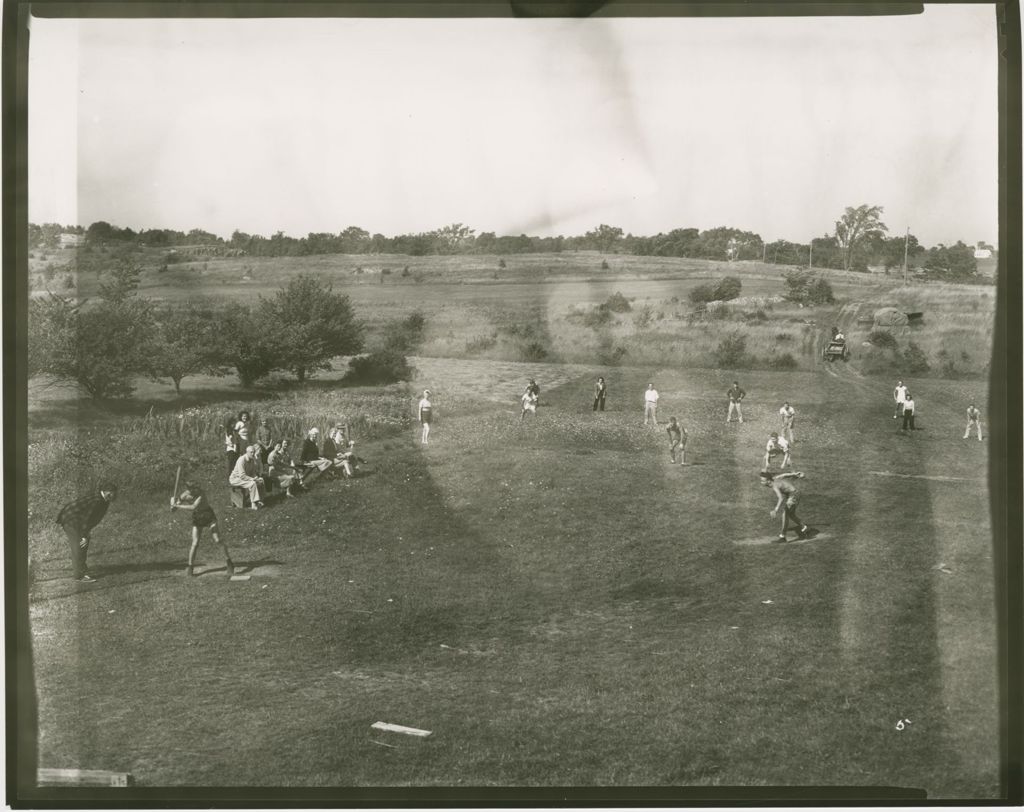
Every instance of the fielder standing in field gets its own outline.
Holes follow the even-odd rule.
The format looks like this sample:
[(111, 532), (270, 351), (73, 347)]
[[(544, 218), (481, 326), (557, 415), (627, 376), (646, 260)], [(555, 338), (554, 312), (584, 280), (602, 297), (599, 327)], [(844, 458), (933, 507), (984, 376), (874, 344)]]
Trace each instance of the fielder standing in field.
[(604, 411), (607, 391), (605, 380), (603, 377), (599, 377), (594, 387), (593, 411)]
[(915, 431), (915, 407), (916, 405), (910, 392), (907, 390), (902, 407), (902, 415), (903, 419), (901, 429), (904, 432), (908, 430)]
[(647, 389), (644, 394), (644, 425), (648, 425), (649, 421), (657, 426), (657, 406), (660, 395), (655, 388), (653, 383), (649, 383)]
[(976, 427), (978, 441), (982, 441), (981, 414), (980, 410), (971, 402), (967, 410), (967, 424), (963, 438), (968, 440), (972, 427)]
[(539, 401), (539, 387), (532, 379), (527, 386), (521, 398), (522, 408), (520, 419), (523, 420), (528, 412), (536, 415)]
[(893, 396), (895, 403), (895, 411), (892, 419), (897, 419), (903, 416), (904, 405), (907, 398), (907, 389), (902, 380), (898, 380), (893, 391)]
[(428, 442), (432, 417), (432, 404), (430, 400), (430, 390), (424, 390), (418, 405), (418, 419), (422, 426), (421, 439), (421, 444), (426, 445)]
[(96, 579), (89, 574), (86, 561), (92, 531), (104, 517), (110, 504), (117, 496), (117, 486), (110, 483), (102, 483), (95, 494), (80, 498), (64, 506), (57, 515), (56, 521), (63, 529), (67, 538), (71, 555), (74, 579), (82, 583), (93, 583)]
[(727, 423), (732, 422), (733, 412), (737, 414), (739, 423), (744, 423), (741, 408), (741, 402), (744, 398), (746, 394), (737, 381), (734, 381), (732, 386), (726, 393), (729, 403), (727, 418)]
[(777, 538), (778, 543), (788, 541), (787, 534), (790, 523), (797, 528), (798, 537), (803, 539), (808, 529), (797, 516), (795, 510), (798, 499), (798, 494), (792, 480), (804, 478), (804, 474), (800, 472), (791, 472), (775, 474), (763, 469), (760, 473), (761, 482), (764, 486), (772, 488), (778, 499), (776, 506), (770, 512), (771, 518), (776, 519), (780, 509), (784, 509), (782, 518), (781, 531)]
[(203, 529), (209, 528), (214, 541), (220, 545), (224, 552), (228, 578), (234, 574), (234, 566), (227, 545), (220, 537), (217, 518), (200, 485), (193, 481), (186, 481), (185, 490), (179, 497), (171, 497), (171, 509), (184, 509), (192, 511), (192, 520), (191, 543), (188, 552), (186, 574), (190, 577), (194, 576), (194, 567), (195, 557)]
[(782, 435), (791, 446), (794, 441), (793, 432), (793, 428), (795, 420), (795, 409), (791, 406), (789, 402), (785, 402), (779, 411), (782, 423)]
[(676, 463), (677, 451), (680, 453), (680, 464), (687, 465), (685, 458), (688, 435), (685, 429), (679, 425), (676, 417), (671, 417), (667, 428), (670, 444), (670, 455), (671, 463)]

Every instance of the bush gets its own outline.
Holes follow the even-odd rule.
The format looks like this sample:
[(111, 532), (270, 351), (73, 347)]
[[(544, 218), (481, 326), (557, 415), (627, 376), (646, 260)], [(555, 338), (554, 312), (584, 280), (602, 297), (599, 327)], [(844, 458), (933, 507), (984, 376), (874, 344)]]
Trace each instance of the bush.
[(643, 330), (649, 326), (653, 320), (653, 311), (650, 305), (646, 305), (634, 316), (633, 321), (634, 327), (639, 330)]
[(715, 289), (709, 284), (703, 284), (697, 286), (689, 291), (688, 297), (691, 302), (696, 305), (702, 305), (708, 302), (715, 300)]
[(885, 349), (898, 350), (898, 343), (896, 339), (890, 332), (883, 330), (873, 330), (868, 334), (867, 339), (873, 346)]
[(712, 300), (728, 301), (737, 298), (740, 294), (742, 288), (742, 284), (739, 278), (730, 276), (722, 279), (714, 289)]
[(414, 375), (414, 370), (409, 364), (405, 356), (401, 353), (386, 349), (353, 358), (350, 362), (348, 370), (343, 378), (344, 383), (352, 385), (368, 385), (385, 384), (400, 381), (410, 381)]
[(497, 343), (497, 332), (490, 335), (477, 336), (466, 342), (466, 353), (471, 355), (480, 352), (488, 350), (494, 347)]
[(921, 373), (926, 372), (931, 368), (926, 354), (915, 342), (911, 341), (903, 352), (903, 356), (905, 367), (908, 371), (915, 373)]
[(601, 267), (602, 270), (609, 270), (609, 265), (607, 261), (608, 260), (602, 260)]
[(798, 363), (791, 353), (786, 352), (781, 354), (769, 356), (768, 361), (768, 365), (771, 369), (780, 370), (794, 370), (798, 368)]
[(529, 362), (537, 362), (545, 360), (548, 356), (548, 351), (541, 343), (534, 341), (527, 344), (522, 351), (522, 359)]
[(620, 292), (616, 292), (606, 300), (606, 302), (599, 306), (612, 312), (622, 313), (631, 311), (632, 307), (629, 300)]
[(750, 366), (750, 358), (746, 351), (746, 337), (740, 333), (733, 333), (722, 340), (714, 351), (713, 356), (716, 365), (721, 368), (745, 368)]
[(404, 319), (398, 319), (388, 322), (384, 329), (384, 347), (399, 353), (410, 353), (415, 351), (422, 342), (426, 324), (426, 320), (422, 312), (416, 311)]
[(828, 304), (834, 302), (834, 296), (830, 283), (822, 277), (816, 276), (809, 270), (794, 270), (783, 273), (786, 290), (785, 298), (790, 301), (802, 304)]
[(598, 362), (604, 366), (613, 366), (619, 364), (628, 351), (623, 346), (614, 344), (611, 336), (603, 336), (599, 342), (598, 347)]
[(498, 263), (498, 267), (501, 269), (505, 269), (507, 266), (506, 261), (502, 258), (500, 258)]

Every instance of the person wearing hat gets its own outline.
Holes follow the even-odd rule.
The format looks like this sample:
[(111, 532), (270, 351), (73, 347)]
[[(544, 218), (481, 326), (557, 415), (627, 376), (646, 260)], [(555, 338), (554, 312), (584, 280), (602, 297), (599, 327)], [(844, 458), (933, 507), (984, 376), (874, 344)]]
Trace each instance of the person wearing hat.
[(300, 458), (301, 466), (309, 468), (314, 468), (321, 473), (329, 469), (333, 465), (332, 461), (324, 458), (319, 451), (318, 444), (319, 431), (315, 426), (308, 431), (306, 439), (304, 441)]
[(82, 583), (93, 583), (96, 579), (89, 574), (86, 561), (92, 531), (104, 517), (110, 504), (117, 496), (117, 486), (111, 483), (105, 482), (100, 484), (96, 493), (83, 497), (65, 505), (58, 513), (56, 521), (63, 529), (67, 538), (71, 555), (74, 579)]
[(265, 487), (265, 481), (263, 477), (263, 466), (259, 456), (259, 446), (251, 445), (246, 448), (245, 454), (239, 458), (233, 471), (229, 478), (229, 483), (232, 487), (241, 488), (248, 492), (251, 507), (255, 510), (264, 507), (263, 498)]
[(426, 445), (428, 441), (432, 416), (432, 404), (430, 400), (430, 390), (424, 390), (418, 405), (418, 418), (422, 426), (421, 439), (421, 444)]

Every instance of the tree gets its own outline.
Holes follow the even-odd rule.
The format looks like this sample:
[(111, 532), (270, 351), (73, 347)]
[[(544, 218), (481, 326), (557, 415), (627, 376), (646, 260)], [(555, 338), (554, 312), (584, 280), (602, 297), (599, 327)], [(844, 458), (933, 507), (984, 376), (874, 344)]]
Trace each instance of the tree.
[(233, 304), (224, 307), (219, 318), (222, 326), (222, 350), (218, 361), (236, 370), (240, 383), (245, 387), (249, 387), (278, 367), (278, 347), (276, 333), (266, 329), (248, 306)]
[(870, 206), (863, 204), (857, 208), (847, 207), (843, 216), (835, 224), (835, 235), (843, 251), (844, 263), (844, 269), (849, 270), (853, 262), (855, 252), (859, 244), (866, 239), (878, 238), (889, 229), (879, 218), (884, 208), (880, 206)]
[(105, 277), (100, 286), (100, 295), (106, 300), (112, 302), (119, 302), (135, 295), (140, 282), (141, 267), (129, 257), (122, 257), (116, 260), (112, 268), (106, 272)]
[(742, 283), (739, 278), (732, 276), (727, 276), (720, 280), (714, 289), (713, 296), (714, 300), (726, 301), (734, 299), (738, 297), (742, 289)]
[(164, 307), (154, 311), (155, 335), (151, 347), (147, 350), (148, 371), (151, 378), (156, 381), (169, 378), (173, 384), (177, 395), (181, 395), (180, 382), (187, 376), (201, 373), (219, 376), (227, 374), (229, 367), (225, 361), (225, 350), (223, 346), (224, 324), (219, 310), (203, 303), (189, 302), (182, 307)]
[(58, 381), (78, 384), (94, 399), (129, 396), (134, 389), (133, 378), (146, 369), (146, 349), (150, 344), (153, 331), (152, 309), (148, 301), (130, 296), (116, 301), (102, 300), (85, 305), (51, 293), (48, 298), (31, 300), (29, 311), (29, 375), (48, 374)]
[(830, 283), (822, 277), (816, 276), (809, 270), (786, 271), (783, 275), (786, 287), (785, 298), (790, 301), (803, 304), (826, 304), (834, 301), (834, 296)]
[(941, 244), (928, 250), (925, 259), (925, 264), (928, 270), (936, 276), (954, 278), (963, 278), (977, 275), (977, 261), (974, 255), (974, 249), (958, 240), (952, 247)]
[(277, 292), (274, 298), (260, 302), (262, 328), (275, 335), (276, 345), (274, 368), (286, 369), (294, 373), (301, 384), (309, 374), (318, 370), (330, 368), (330, 361), (334, 356), (356, 354), (363, 347), (363, 326), (356, 319), (348, 296), (333, 293), (332, 286), (311, 275), (301, 274)]
[(472, 245), (474, 240), (473, 235), (475, 231), (460, 223), (455, 223), (429, 233), (434, 245), (434, 252), (440, 254), (455, 254)]
[(600, 224), (596, 229), (585, 233), (585, 240), (592, 246), (603, 253), (611, 252), (615, 246), (623, 238), (623, 229), (616, 227), (609, 226), (605, 224)]

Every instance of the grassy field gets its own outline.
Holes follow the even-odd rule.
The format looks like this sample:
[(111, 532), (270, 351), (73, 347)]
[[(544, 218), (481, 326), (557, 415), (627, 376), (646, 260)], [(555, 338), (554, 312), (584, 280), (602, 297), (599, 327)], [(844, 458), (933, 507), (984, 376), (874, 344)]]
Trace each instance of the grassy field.
[[(996, 798), (999, 764), (992, 556), (985, 477), (988, 443), (961, 439), (965, 404), (985, 401), (986, 380), (906, 376), (919, 403), (919, 431), (903, 436), (891, 418), (891, 375), (870, 375), (855, 361), (827, 367), (816, 360), (822, 334), (832, 322), (857, 331), (857, 314), (893, 300), (935, 313), (935, 330), (963, 328), (987, 349), (985, 288), (973, 308), (956, 288), (895, 289), (863, 276), (848, 283), (835, 307), (803, 314), (777, 302), (757, 318), (694, 323), (669, 314), (694, 279), (557, 280), (534, 284), (411, 284), (386, 298), (387, 285), (347, 286), (346, 292), (377, 290), (377, 315), (425, 308), (429, 332), (414, 382), (375, 389), (336, 388), (337, 370), (308, 388), (246, 392), (227, 381), (192, 382), (189, 410), (155, 387), (114, 414), (50, 390), (35, 393), (30, 430), (30, 549), (37, 570), (31, 609), (40, 712), (40, 765), (128, 771), (144, 786), (899, 786), (925, 789), (930, 798)], [(266, 416), (288, 436), (341, 418), (352, 425), (368, 472), (356, 481), (319, 481), (308, 494), (256, 513), (228, 505), (217, 422), (243, 406)], [(808, 542), (773, 545), (772, 496), (757, 480), (764, 443), (784, 399), (798, 408), (794, 466), (806, 473), (800, 513), (814, 531)], [(119, 480), (123, 493), (97, 531), (90, 559), (99, 583), (82, 587), (71, 581), (64, 541), (51, 520), (63, 497), (105, 475)], [(200, 577), (184, 577), (189, 521), (166, 508), (178, 464), (208, 484), (236, 564), (250, 582), (228, 582), (219, 552), (208, 540), (200, 550)], [(796, 370), (724, 370), (649, 360), (637, 348), (678, 333), (676, 358), (709, 351), (725, 327), (744, 330), (750, 351), (767, 354), (772, 341), (794, 347)], [(497, 324), (500, 344), (509, 312), (553, 350), (545, 363), (442, 352)], [(616, 292), (635, 300), (609, 332), (630, 351), (617, 367), (603, 364), (582, 346), (592, 332), (571, 319)], [(676, 414), (690, 433), (687, 468), (669, 464), (665, 429), (642, 426), (641, 393), (651, 379), (661, 392), (660, 420)], [(423, 386), (431, 388), (437, 417), (428, 448), (418, 444), (414, 399)], [(747, 391), (744, 424), (725, 424), (724, 391), (737, 376)], [(543, 387), (538, 417), (520, 421), (516, 399), (530, 376)], [(755, 268), (743, 295), (774, 296), (780, 280)], [(377, 720), (432, 730), (424, 742), (370, 729)], [(609, 412), (592, 413), (589, 389), (598, 373), (609, 381)], [(642, 328), (631, 321), (646, 303), (655, 317)]]

